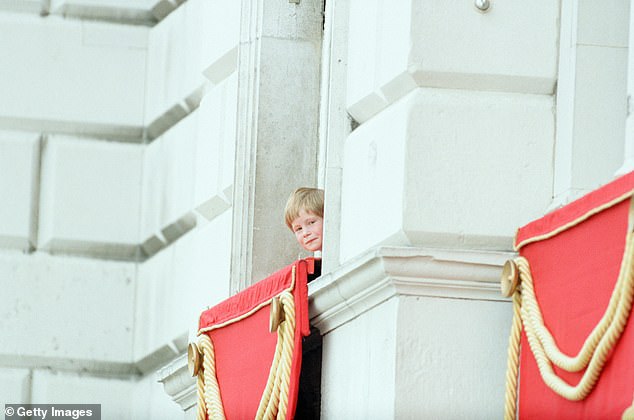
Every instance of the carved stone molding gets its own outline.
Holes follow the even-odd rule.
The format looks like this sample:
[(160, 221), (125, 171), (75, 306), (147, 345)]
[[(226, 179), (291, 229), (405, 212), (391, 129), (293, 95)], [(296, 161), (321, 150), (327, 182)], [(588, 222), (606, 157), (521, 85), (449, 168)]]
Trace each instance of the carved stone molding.
[(344, 264), (332, 272), (324, 275), (309, 285), (311, 324), (317, 327), (323, 334), (345, 323), (394, 296), (401, 295), (484, 300), (508, 300), (500, 294), (499, 278), (502, 267), (507, 259), (512, 258), (515, 254), (507, 252), (465, 251), (410, 247), (380, 247), (374, 248)]
[(197, 388), (196, 379), (189, 374), (187, 363), (187, 354), (184, 354), (180, 357), (164, 367), (158, 370), (157, 375), (157, 380), (163, 384), (165, 392), (185, 411), (195, 406), (197, 402)]

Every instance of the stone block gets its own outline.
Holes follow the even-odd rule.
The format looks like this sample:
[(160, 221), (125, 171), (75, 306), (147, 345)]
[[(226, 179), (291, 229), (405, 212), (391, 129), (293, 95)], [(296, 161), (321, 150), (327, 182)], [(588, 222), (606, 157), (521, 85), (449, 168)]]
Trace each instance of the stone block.
[(552, 199), (554, 123), (552, 98), (547, 96), (426, 89), (417, 89), (353, 132), (346, 141), (342, 187), (340, 258), (344, 261), (377, 244), (414, 245), (441, 247), (510, 250), (516, 228), (543, 214)]
[(571, 175), (572, 181), (569, 187), (590, 191), (610, 181), (623, 162), (625, 130), (625, 123), (628, 110), (624, 94), (627, 90), (627, 71), (628, 49), (587, 45), (578, 46), (576, 52), (577, 62), (575, 74), (575, 90), (572, 98), (573, 138), (574, 144), (570, 155), (557, 156), (558, 158), (571, 159)]
[[(171, 340), (174, 336), (181, 332), (165, 331), (162, 324), (172, 315), (165, 312), (170, 302), (171, 292), (169, 282), (173, 275), (172, 263), (174, 251), (174, 244), (153, 256), (139, 266), (139, 274), (135, 292), (137, 304), (135, 306), (134, 355), (135, 361), (139, 361), (151, 354), (165, 351), (160, 348)], [(171, 353), (168, 357), (174, 357)]]
[(108, 419), (134, 419), (132, 412), (133, 404), (141, 404), (133, 399), (135, 387), (135, 382), (129, 379), (122, 379), (102, 377), (94, 377), (82, 374), (66, 373), (44, 370), (34, 370), (33, 377), (32, 404), (49, 404), (53, 403), (66, 404), (101, 404), (101, 418)]
[(162, 144), (162, 160), (163, 182), (161, 196), (162, 200), (160, 208), (160, 223), (162, 227), (174, 222), (182, 217), (194, 207), (194, 194), (196, 171), (195, 162), (197, 158), (198, 113), (193, 113), (181, 121), (162, 136), (161, 140)]
[(166, 166), (166, 158), (164, 153), (163, 138), (160, 137), (144, 147), (142, 167), (143, 167), (141, 204), (142, 208), (140, 222), (140, 236), (144, 241), (159, 232), (162, 227), (162, 211)]
[(222, 191), (233, 184), (235, 155), (237, 102), (237, 73), (233, 75), (209, 91), (203, 99), (197, 111), (198, 115), (198, 124), (195, 163), (195, 183), (194, 200), (196, 207), (201, 205), (214, 197), (220, 196)]
[(12, 58), (0, 70), (0, 89), (3, 93), (3, 100), (0, 106), (0, 119), (5, 121), (6, 126), (43, 130), (89, 133), (128, 137), (140, 137), (143, 115), (145, 83), (146, 39), (149, 28), (115, 24), (59, 19), (61, 18), (3, 14), (0, 18), (3, 34), (0, 44), (1, 55)]
[(131, 263), (109, 262), (80, 258), (56, 257), (40, 253), (26, 255), (0, 255), (0, 328), (4, 336), (0, 343), (0, 358), (14, 365), (47, 366), (75, 370), (116, 371), (128, 371), (132, 358), (134, 287), (135, 266)]
[(241, 3), (230, 0), (196, 0), (191, 6), (201, 8), (201, 12), (208, 16), (213, 16), (213, 24), (203, 25), (203, 37), (205, 41), (202, 48), (204, 52), (201, 57), (201, 63), (204, 74), (212, 83), (217, 84), (236, 71), (240, 33)]
[(60, 136), (51, 136), (46, 143), (43, 152), (39, 242), (41, 248), (56, 252), (71, 252), (116, 258), (136, 258), (141, 240), (139, 233), (143, 147), (139, 145), (90, 140)]
[(40, 136), (33, 133), (0, 131), (0, 167), (3, 175), (0, 179), (0, 197), (4, 197), (3, 204), (0, 208), (0, 246), (27, 250), (34, 246), (39, 189)]
[(407, 113), (399, 114), (397, 109), (402, 107), (387, 110), (377, 119), (368, 123), (367, 127), (361, 126), (351, 134), (345, 142), (344, 151), (344, 166), (342, 178), (340, 242), (341, 262), (377, 243), (392, 244), (408, 243), (403, 231), (403, 223), (405, 176), (404, 168), (407, 164)]
[[(143, 263), (139, 268), (139, 279), (136, 291), (137, 296), (134, 351), (136, 360), (141, 360), (155, 353), (164, 353), (164, 346), (173, 343), (178, 347), (177, 341), (184, 335), (197, 328), (198, 317), (205, 307), (218, 303), (229, 296), (229, 276), (231, 229), (231, 211), (227, 210), (208, 224), (198, 227), (182, 238)], [(162, 360), (167, 363), (169, 354)]]
[[(141, 236), (146, 239), (153, 235), (167, 235), (164, 239), (169, 241), (177, 239), (166, 237), (173, 236), (174, 230), (183, 231), (179, 227), (187, 227), (187, 231), (196, 224), (191, 222), (191, 211), (197, 206), (195, 195), (196, 184), (200, 176), (199, 170), (209, 173), (208, 167), (214, 167), (213, 163), (217, 155), (206, 155), (206, 151), (198, 149), (201, 142), (200, 137), (203, 133), (199, 130), (200, 116), (200, 107), (146, 147), (143, 160), (143, 207), (141, 225)], [(204, 157), (206, 166), (198, 166), (197, 162), (202, 161)], [(214, 141), (216, 137), (209, 133), (204, 133)]]
[(466, 418), (483, 420), (503, 417), (504, 394), (508, 339), (512, 311), (509, 303), (460, 299), (443, 299), (402, 296), (399, 303), (398, 313), (395, 378), (395, 410), (393, 418), (442, 418), (453, 419)]
[[(203, 72), (215, 62), (226, 56), (238, 43), (239, 17), (239, 3), (225, 0), (190, 0), (178, 8), (152, 29), (149, 40), (147, 87), (145, 119), (147, 126), (159, 118), (169, 110), (192, 96), (196, 96), (200, 101), (200, 92), (208, 82)], [(220, 66), (218, 72), (230, 74), (224, 66)]]
[(321, 413), (323, 418), (349, 418), (382, 419), (395, 418), (395, 372), (397, 343), (396, 338), (398, 299), (393, 298), (377, 306), (373, 310), (364, 313), (350, 322), (330, 332), (323, 337)]
[(0, 368), (0, 393), (3, 404), (11, 404), (15, 403), (20, 404), (26, 404), (30, 402), (29, 398), (31, 385), (31, 373), (29, 369)]
[(363, 122), (416, 87), (435, 87), (547, 94), (553, 93), (557, 75), (559, 2), (552, 2), (539, 7), (517, 0), (494, 4), (488, 13), (479, 13), (472, 3), (448, 2), (440, 4), (426, 0), (410, 0), (396, 3), (379, 0), (366, 1), (352, 0), (350, 8), (347, 105), (349, 113), (359, 122)]

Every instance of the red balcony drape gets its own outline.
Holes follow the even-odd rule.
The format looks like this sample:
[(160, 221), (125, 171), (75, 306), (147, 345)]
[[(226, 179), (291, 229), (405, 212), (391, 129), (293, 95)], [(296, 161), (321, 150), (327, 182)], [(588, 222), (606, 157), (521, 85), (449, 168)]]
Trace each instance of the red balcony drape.
[(214, 344), (216, 375), (226, 418), (230, 420), (254, 419), (267, 381), (277, 342), (277, 334), (269, 331), (270, 299), (291, 288), (295, 305), (295, 321), (294, 348), (291, 366), (287, 418), (292, 418), (295, 411), (302, 357), (302, 338), (309, 335), (307, 288), (307, 274), (314, 268), (311, 259), (297, 261), (262, 280), (250, 287), (202, 313), (199, 320), (199, 334), (208, 334)]
[[(585, 339), (603, 316), (618, 277), (625, 245), (632, 192), (634, 188), (634, 173), (630, 173), (545, 216), (519, 229), (516, 236), (516, 248), (530, 263), (536, 297), (544, 318), (544, 324), (550, 331), (560, 349), (568, 355), (577, 355)], [(629, 321), (611, 354), (592, 392), (583, 401), (570, 401), (558, 395), (544, 384), (524, 332), (521, 338), (519, 388), (519, 418), (523, 420), (536, 419), (620, 419), (624, 410), (631, 405), (634, 392), (634, 319), (631, 315)], [(577, 385), (584, 371), (572, 373), (554, 367), (555, 372), (570, 385)]]

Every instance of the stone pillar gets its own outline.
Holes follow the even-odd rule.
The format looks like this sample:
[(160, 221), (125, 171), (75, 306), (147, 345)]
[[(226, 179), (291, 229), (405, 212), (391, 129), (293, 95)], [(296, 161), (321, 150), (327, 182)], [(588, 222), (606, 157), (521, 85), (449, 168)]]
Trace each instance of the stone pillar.
[(232, 291), (237, 291), (264, 277), (297, 258), (299, 250), (283, 221), (283, 209), (289, 194), (298, 186), (316, 186), (318, 143), (319, 66), (320, 59), (323, 3), (307, 1), (296, 3), (274, 0), (243, 0), (238, 68), (238, 110), (235, 177), (233, 202)]
[(346, 111), (346, 87), (348, 52), (348, 29), (350, 0), (334, 0), (326, 2), (322, 64), (322, 81), (320, 123), (320, 140), (319, 181), (325, 190), (323, 262), (322, 272), (329, 272), (339, 265), (339, 260), (341, 197), (341, 186), (343, 170), (343, 149), (344, 141), (350, 133), (354, 122)]
[(554, 201), (552, 207), (564, 204), (611, 180), (615, 172), (623, 164), (623, 140), (625, 136), (627, 68), (628, 48), (629, 2), (600, 3), (576, 0), (562, 0), (559, 66), (557, 92), (557, 138), (555, 149)]

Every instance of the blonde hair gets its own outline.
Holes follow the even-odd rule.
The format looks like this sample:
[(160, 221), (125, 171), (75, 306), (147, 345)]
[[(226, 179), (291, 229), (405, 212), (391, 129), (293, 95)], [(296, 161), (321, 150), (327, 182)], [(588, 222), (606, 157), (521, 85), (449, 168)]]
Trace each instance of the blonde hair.
[(290, 196), (285, 207), (285, 221), (288, 227), (292, 230), (292, 222), (298, 217), (301, 210), (311, 213), (323, 218), (324, 206), (324, 191), (320, 189), (314, 188), (302, 187), (295, 190)]

